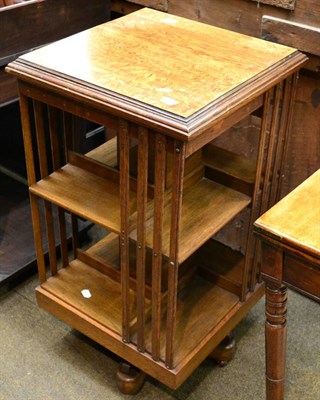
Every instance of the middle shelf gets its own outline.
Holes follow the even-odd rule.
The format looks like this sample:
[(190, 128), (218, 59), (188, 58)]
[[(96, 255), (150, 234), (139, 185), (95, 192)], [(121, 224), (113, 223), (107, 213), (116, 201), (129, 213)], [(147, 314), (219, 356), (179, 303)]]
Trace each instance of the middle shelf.
[[(102, 177), (72, 164), (67, 164), (29, 188), (32, 193), (61, 207), (79, 216), (104, 227), (115, 233), (120, 233), (120, 214), (119, 187), (118, 183)], [(193, 186), (187, 187), (183, 194), (182, 209), (181, 230), (178, 262), (182, 263), (196, 250), (220, 229), (237, 215), (241, 211), (250, 204), (251, 198), (246, 195), (203, 177), (196, 182)], [(162, 243), (162, 252), (165, 257), (169, 257), (170, 245), (171, 201), (171, 192), (169, 189), (165, 194)], [(136, 241), (136, 206), (137, 200), (135, 191), (130, 191), (130, 214), (129, 223), (130, 237)], [(153, 200), (150, 199), (147, 204), (146, 243), (148, 247), (152, 248), (153, 220)]]

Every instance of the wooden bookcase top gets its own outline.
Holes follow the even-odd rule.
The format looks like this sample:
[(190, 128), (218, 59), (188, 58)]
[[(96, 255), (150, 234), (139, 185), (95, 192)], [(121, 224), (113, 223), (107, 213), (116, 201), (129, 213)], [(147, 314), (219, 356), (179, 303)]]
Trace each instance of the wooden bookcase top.
[(35, 80), (43, 86), (54, 88), (68, 96), (85, 97), (122, 112), (140, 117), (153, 125), (170, 126), (186, 140), (194, 133), (209, 128), (214, 120), (228, 111), (239, 108), (300, 67), (307, 58), (294, 49), (153, 10), (146, 8), (123, 17), (87, 30), (24, 55), (10, 65), (9, 70), (23, 80)]

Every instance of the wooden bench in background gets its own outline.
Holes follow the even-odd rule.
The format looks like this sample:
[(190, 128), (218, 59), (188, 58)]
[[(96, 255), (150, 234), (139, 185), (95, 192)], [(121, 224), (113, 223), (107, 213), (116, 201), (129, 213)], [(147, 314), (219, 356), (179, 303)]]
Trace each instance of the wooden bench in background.
[(28, 272), (35, 266), (35, 254), (28, 194), (26, 183), (25, 160), (22, 139), (18, 99), (18, 90), (15, 78), (6, 73), (4, 69), (8, 62), (13, 61), (17, 56), (47, 43), (52, 42), (106, 21), (110, 19), (110, 1), (104, 0), (68, 0), (0, 0), (0, 145), (0, 287), (6, 287), (11, 284), (15, 277)]

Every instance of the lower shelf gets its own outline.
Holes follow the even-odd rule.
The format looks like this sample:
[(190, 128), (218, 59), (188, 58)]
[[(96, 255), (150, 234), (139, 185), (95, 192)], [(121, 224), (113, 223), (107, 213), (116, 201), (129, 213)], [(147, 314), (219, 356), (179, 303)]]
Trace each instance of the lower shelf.
[[(219, 287), (196, 275), (190, 284), (181, 290), (178, 295), (177, 308), (177, 320), (174, 341), (174, 366), (179, 365), (198, 345), (224, 318), (239, 302), (239, 297)], [(163, 362), (165, 361), (166, 309), (164, 309), (161, 327), (160, 350), (160, 357)], [(151, 353), (151, 347), (152, 327), (150, 322), (146, 327), (146, 350)], [(136, 344), (136, 336), (133, 336), (132, 341)]]
[[(140, 353), (133, 343), (124, 343), (119, 333), (121, 329), (121, 307), (120, 284), (77, 260), (76, 260), (36, 289), (38, 305), (111, 351), (144, 371), (169, 387), (175, 389), (180, 386), (197, 367), (241, 320), (263, 295), (264, 287), (258, 284), (254, 292), (248, 294), (245, 302), (240, 302), (237, 296), (198, 277), (189, 286), (184, 288), (179, 294), (177, 316), (178, 317), (175, 342), (175, 368), (167, 369), (162, 361), (154, 361), (148, 352)], [(134, 314), (135, 294), (131, 289), (130, 296), (132, 303), (131, 310)], [(89, 289), (91, 293), (91, 298), (86, 298), (80, 293), (84, 289)], [(133, 317), (131, 326), (134, 333), (135, 327), (135, 318)], [(162, 339), (162, 359), (164, 350)], [(146, 344), (150, 347), (150, 339)], [(150, 328), (147, 336), (150, 338)]]
[[(59, 270), (58, 274), (48, 279), (40, 287), (70, 306), (75, 307), (82, 314), (96, 321), (120, 336), (121, 334), (122, 320), (121, 315), (122, 309), (121, 284), (79, 260), (73, 260), (68, 267)], [(239, 301), (239, 297), (199, 276), (195, 275), (188, 285), (183, 288), (178, 294), (177, 313), (177, 319), (174, 343), (174, 365), (178, 365), (198, 344), (204, 338), (216, 327)], [(130, 307), (130, 325), (132, 342), (136, 343), (136, 292), (131, 289), (129, 301)], [(147, 319), (146, 332), (146, 351), (151, 352), (152, 325), (150, 320), (151, 300), (146, 298), (146, 315)], [(165, 347), (166, 307), (163, 303), (163, 318), (161, 326), (161, 358), (164, 362)], [(85, 289), (90, 290), (90, 297), (86, 298), (81, 292)]]
[[(67, 304), (76, 308), (82, 313), (103, 325), (114, 332), (120, 335), (122, 324), (121, 314), (122, 310), (121, 297), (121, 284), (113, 280), (107, 276), (90, 267), (80, 260), (74, 260), (65, 268), (59, 270), (58, 274), (48, 279), (41, 287)], [(136, 308), (136, 296), (135, 291), (131, 290), (129, 299), (130, 305), (130, 327), (132, 332), (135, 330), (136, 320), (135, 312)], [(83, 290), (87, 290), (91, 293), (89, 298), (84, 296)], [(150, 301), (146, 299), (146, 311), (150, 310)]]

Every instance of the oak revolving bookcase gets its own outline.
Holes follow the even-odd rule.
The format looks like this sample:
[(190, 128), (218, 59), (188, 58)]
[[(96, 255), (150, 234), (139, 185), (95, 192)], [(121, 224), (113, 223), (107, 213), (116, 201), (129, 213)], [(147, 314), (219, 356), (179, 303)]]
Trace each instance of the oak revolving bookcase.
[[(18, 76), (22, 121), (40, 281), (36, 294), (39, 305), (143, 371), (172, 388), (177, 388), (221, 342), (264, 293), (259, 279), (258, 259), (251, 228), (252, 222), (276, 200), (278, 183), (285, 146), (285, 138), (289, 134), (291, 107), (299, 69), (307, 57), (293, 49), (151, 10), (143, 9), (125, 17), (106, 23), (44, 47), (21, 57), (9, 65), (8, 71)], [(261, 129), (256, 159), (249, 159), (217, 146), (213, 140), (251, 113), (261, 116)], [(249, 214), (249, 228), (246, 234), (246, 248), (242, 255), (212, 237), (245, 209)], [(77, 121), (79, 117), (105, 127), (105, 142), (83, 154), (78, 145)], [(78, 248), (76, 224), (79, 217), (107, 229), (106, 234), (88, 249)], [(47, 240), (51, 245), (49, 274), (44, 263), (39, 216), (39, 202), (45, 203)], [(62, 268), (58, 269), (53, 246), (52, 206), (59, 208)], [(67, 252), (64, 218), (64, 210), (71, 212), (74, 225), (73, 255)]]

